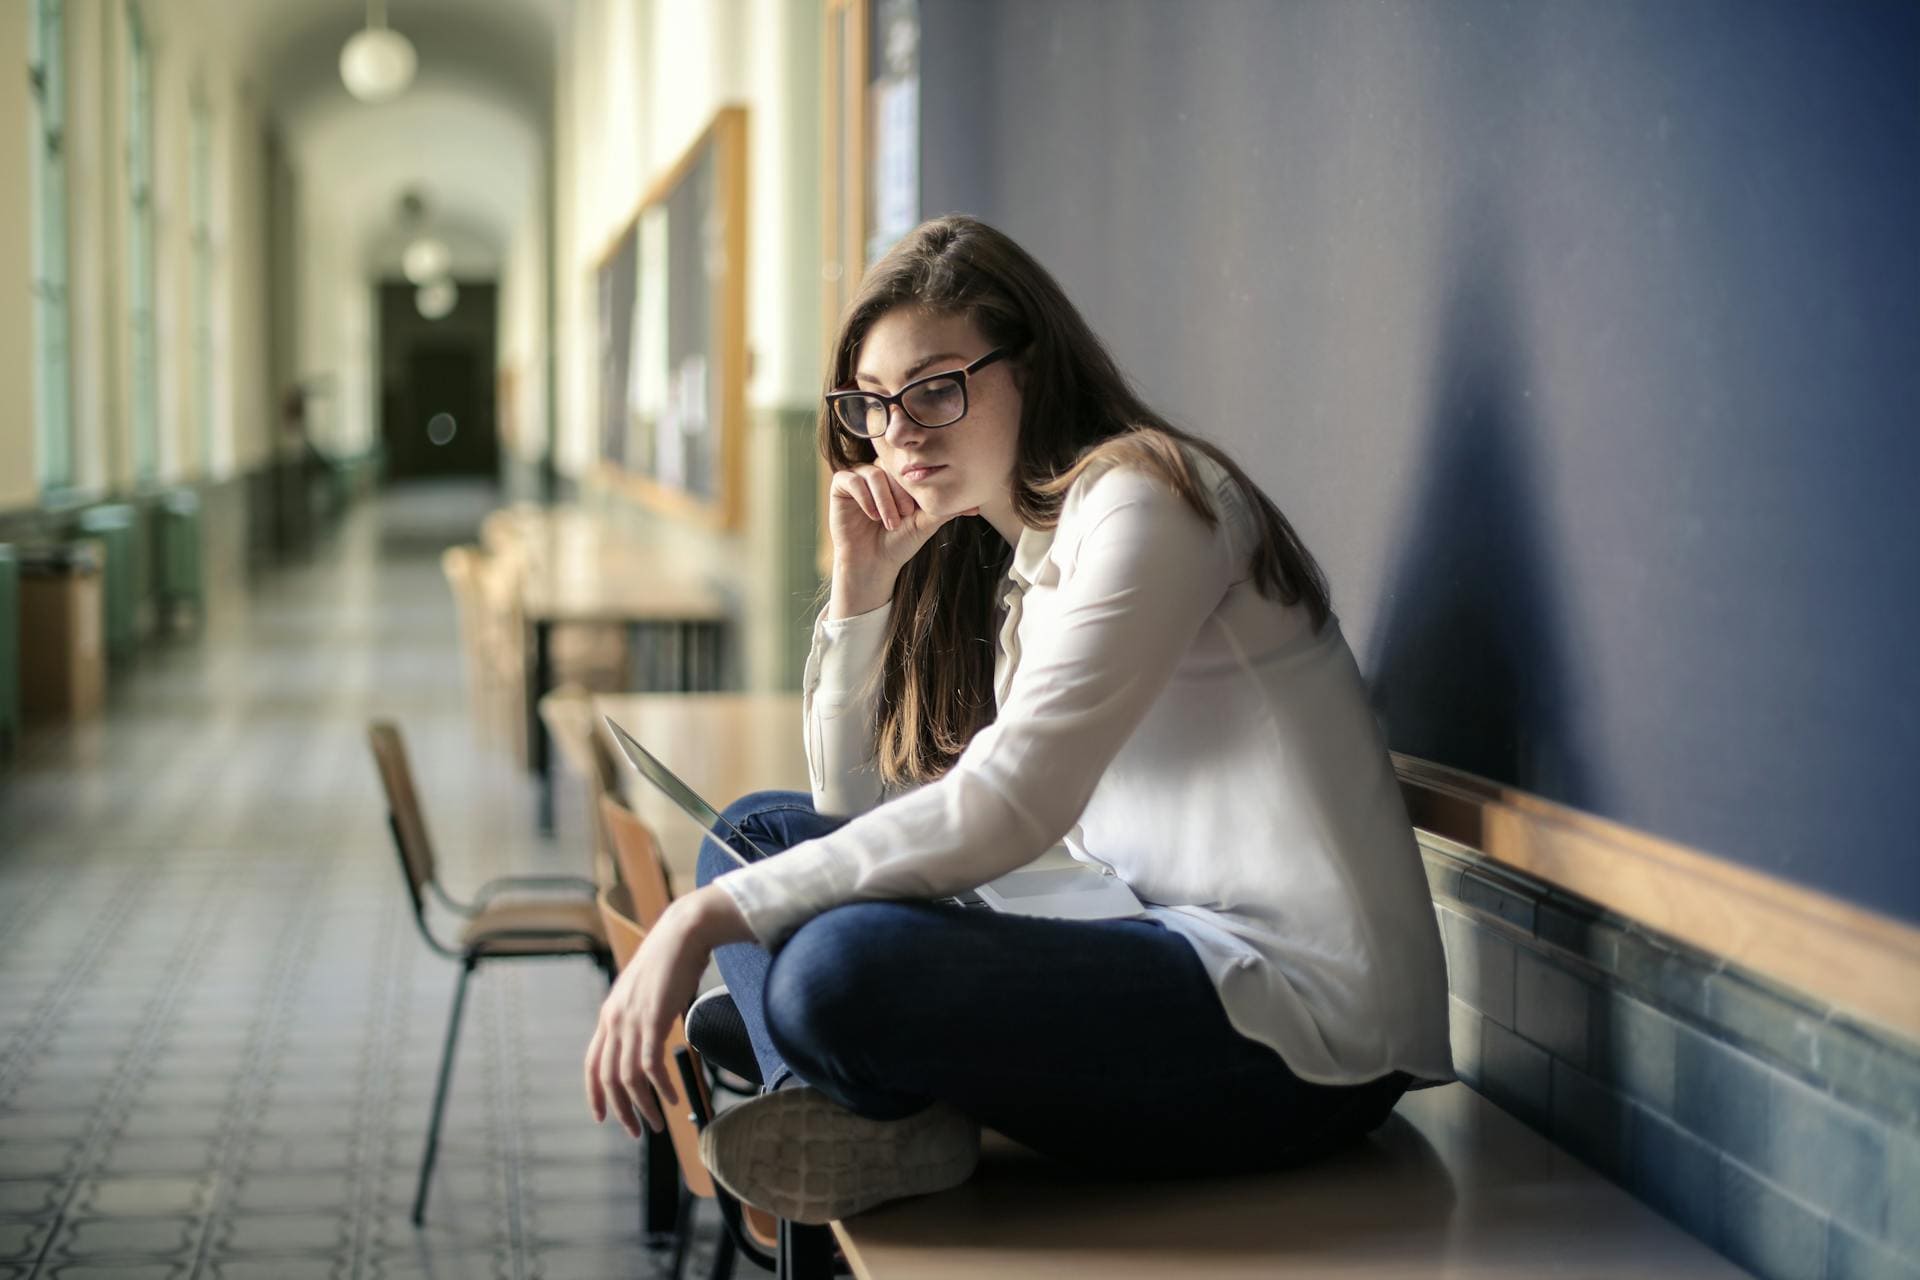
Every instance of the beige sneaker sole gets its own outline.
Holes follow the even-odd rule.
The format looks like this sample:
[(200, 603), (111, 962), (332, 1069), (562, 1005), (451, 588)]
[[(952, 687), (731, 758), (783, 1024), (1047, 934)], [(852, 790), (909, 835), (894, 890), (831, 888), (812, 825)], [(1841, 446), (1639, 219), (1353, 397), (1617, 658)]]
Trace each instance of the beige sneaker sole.
[(898, 1121), (876, 1121), (857, 1116), (813, 1088), (787, 1088), (749, 1100), (718, 1115), (701, 1133), (700, 1156), (716, 1180), (740, 1200), (797, 1223), (823, 1224), (897, 1198), (943, 1190), (964, 1182), (977, 1166), (980, 1146), (979, 1125), (948, 1105), (938, 1104)]

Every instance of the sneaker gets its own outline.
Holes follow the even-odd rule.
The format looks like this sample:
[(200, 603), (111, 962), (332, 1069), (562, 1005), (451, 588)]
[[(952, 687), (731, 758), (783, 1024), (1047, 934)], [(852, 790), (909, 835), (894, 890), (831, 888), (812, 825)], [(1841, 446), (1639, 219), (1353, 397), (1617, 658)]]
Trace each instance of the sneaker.
[(763, 1083), (760, 1070), (742, 1015), (726, 986), (717, 986), (701, 994), (689, 1007), (684, 1016), (685, 1038), (705, 1061), (757, 1086)]
[(798, 1224), (825, 1224), (900, 1197), (931, 1193), (958, 1185), (971, 1176), (980, 1155), (979, 1125), (951, 1106), (939, 1103), (903, 1120), (877, 1121), (858, 1116), (812, 1087), (795, 1087), (755, 1097), (718, 1115), (700, 1135), (700, 1156), (717, 1181), (740, 1200)]

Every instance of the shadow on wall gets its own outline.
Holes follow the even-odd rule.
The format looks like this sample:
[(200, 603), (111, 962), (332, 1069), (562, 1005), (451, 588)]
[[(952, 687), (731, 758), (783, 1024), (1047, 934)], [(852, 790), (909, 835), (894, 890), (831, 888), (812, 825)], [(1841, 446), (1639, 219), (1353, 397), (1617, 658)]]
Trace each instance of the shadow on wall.
[(1393, 749), (1581, 805), (1590, 794), (1569, 718), (1565, 646), (1555, 576), (1539, 515), (1529, 443), (1542, 432), (1527, 398), (1528, 351), (1509, 285), (1497, 217), (1470, 219), (1469, 242), (1453, 260), (1458, 274), (1441, 308), (1423, 455), (1410, 474), (1418, 477), (1410, 517), (1397, 540), (1398, 560), (1386, 571), (1369, 679)]

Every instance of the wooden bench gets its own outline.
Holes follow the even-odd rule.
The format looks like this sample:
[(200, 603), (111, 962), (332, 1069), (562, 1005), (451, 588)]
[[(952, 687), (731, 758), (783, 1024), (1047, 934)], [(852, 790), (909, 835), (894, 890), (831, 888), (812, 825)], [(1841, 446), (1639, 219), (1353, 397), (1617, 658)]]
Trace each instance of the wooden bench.
[[(1356, 1148), (1306, 1168), (1255, 1177), (1149, 1182), (1108, 1182), (1077, 1174), (988, 1133), (979, 1172), (967, 1184), (942, 1194), (894, 1203), (833, 1225), (832, 1234), (860, 1280), (1114, 1280), (1179, 1278), (1544, 1276), (1701, 1278), (1741, 1276), (1737, 1267), (1469, 1088), (1455, 1084), (1408, 1094), (1387, 1123)], [(668, 763), (701, 793), (722, 804), (751, 789), (807, 787), (795, 695), (596, 696), (593, 705), (668, 752)], [(700, 833), (643, 791), (633, 797), (655, 824), (675, 871), (689, 875)], [(781, 1275), (801, 1280), (832, 1274), (817, 1237), (808, 1256), (784, 1258)]]
[(890, 1204), (833, 1225), (834, 1234), (860, 1280), (958, 1280), (982, 1277), (1123, 1280), (1307, 1277), (1661, 1277), (1665, 1280), (1739, 1276), (1745, 1273), (1462, 1084), (1409, 1093), (1391, 1118), (1364, 1143), (1327, 1161), (1286, 1172), (1253, 1177), (1157, 1182), (1105, 1182), (1071, 1173), (991, 1134), (975, 1178), (952, 1192)]

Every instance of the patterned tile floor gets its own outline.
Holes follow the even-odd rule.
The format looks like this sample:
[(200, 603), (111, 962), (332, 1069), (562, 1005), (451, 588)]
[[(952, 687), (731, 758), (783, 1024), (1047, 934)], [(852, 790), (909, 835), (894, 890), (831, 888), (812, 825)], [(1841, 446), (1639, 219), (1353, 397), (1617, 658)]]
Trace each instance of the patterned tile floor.
[[(585, 871), (584, 804), (560, 801), (561, 829), (551, 841), (533, 835), (531, 787), (496, 747), (476, 742), (465, 700), (452, 604), (436, 563), (439, 545), (471, 538), (487, 492), (438, 489), (395, 493), (359, 509), (310, 560), (266, 574), (196, 637), (153, 647), (116, 678), (107, 716), (78, 729), (34, 729), (0, 770), (0, 1277), (393, 1280), (421, 1276), (515, 1280), (666, 1275), (668, 1258), (639, 1239), (636, 1149), (617, 1129), (594, 1127), (583, 1108), (578, 1065), (603, 982), (581, 961), (493, 966), (474, 980), (426, 1228), (407, 1219), (455, 971), (418, 939), (405, 899), (363, 730), (369, 716), (393, 716), (406, 733), (447, 882), (456, 890), (509, 871)], [(708, 1208), (691, 1273), (704, 1276), (716, 1231)]]

